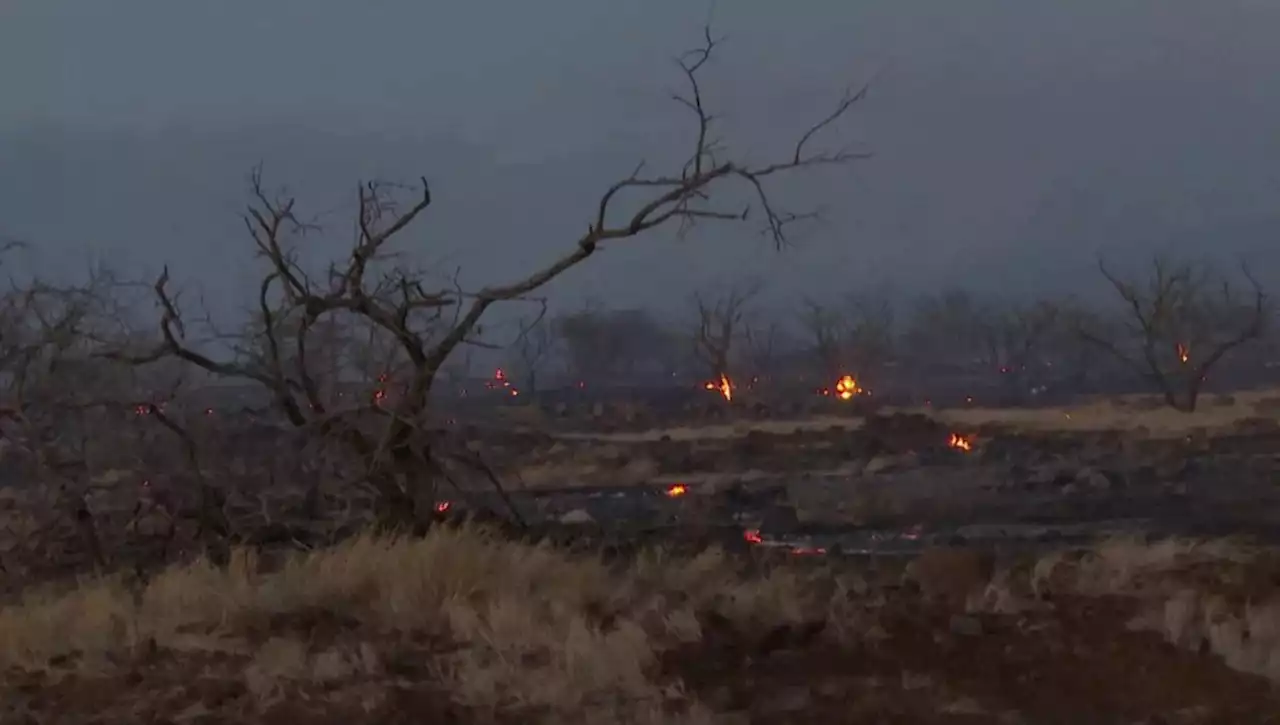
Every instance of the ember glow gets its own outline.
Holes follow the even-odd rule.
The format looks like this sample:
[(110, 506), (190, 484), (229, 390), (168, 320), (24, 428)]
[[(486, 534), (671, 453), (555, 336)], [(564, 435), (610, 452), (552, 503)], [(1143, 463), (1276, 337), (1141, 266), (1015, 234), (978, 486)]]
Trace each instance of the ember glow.
[(683, 484), (673, 484), (667, 488), (665, 492), (668, 497), (676, 498), (684, 495), (688, 493), (688, 487)]
[(1189, 361), (1189, 347), (1183, 343), (1180, 342), (1175, 344), (1175, 351), (1181, 363), (1186, 365)]
[(827, 554), (827, 549), (823, 547), (810, 547), (799, 546), (790, 548), (790, 552), (792, 555), (803, 556), (818, 556)]
[(850, 375), (845, 375), (837, 380), (835, 387), (836, 396), (843, 401), (849, 400), (863, 392), (856, 379)]
[(719, 381), (707, 381), (704, 385), (704, 389), (708, 391), (718, 392), (727, 401), (732, 401), (734, 387), (732, 382), (728, 376), (722, 373), (719, 378)]
[(962, 451), (971, 451), (973, 446), (972, 436), (965, 436), (955, 433), (951, 433), (948, 442), (948, 446)]
[(745, 541), (751, 544), (760, 544), (763, 540), (760, 530), (756, 529), (750, 529), (743, 532), (743, 536)]
[(438, 513), (444, 513), (448, 511), (451, 507), (451, 501), (440, 501), (435, 504), (435, 511)]

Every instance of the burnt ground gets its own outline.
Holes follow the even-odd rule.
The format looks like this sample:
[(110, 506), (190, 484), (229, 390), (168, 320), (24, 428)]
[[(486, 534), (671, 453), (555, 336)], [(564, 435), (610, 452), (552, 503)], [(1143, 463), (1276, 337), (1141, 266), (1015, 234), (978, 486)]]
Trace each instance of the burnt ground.
[[(953, 429), (918, 415), (870, 418), (864, 427), (840, 423), (823, 428), (785, 432), (752, 431), (732, 437), (642, 440), (536, 439), (493, 443), (498, 456), (513, 450), (501, 477), (526, 520), (593, 520), (609, 527), (702, 523), (760, 530), (765, 537), (857, 552), (944, 543), (1007, 541), (1043, 545), (1075, 543), (1119, 532), (1158, 535), (1280, 537), (1280, 430), (1255, 426), (1218, 434), (1160, 438), (1131, 433), (1022, 433), (995, 428)], [(452, 494), (461, 507), (499, 508), (507, 505), (479, 482), (473, 492)], [(949, 444), (957, 434), (972, 444), (968, 451)], [(674, 485), (685, 496), (668, 496)]]
[[(460, 434), (479, 448), (508, 495), (498, 496), (488, 475), (459, 470), (447, 492), (445, 518), (502, 515), (510, 501), (531, 530), (523, 536), (627, 553), (649, 544), (695, 550), (714, 542), (735, 551), (810, 554), (786, 566), (812, 567), (815, 558), (838, 568), (889, 572), (854, 597), (858, 636), (831, 633), (849, 624), (825, 620), (810, 627), (729, 621), (712, 610), (699, 612), (702, 636), (695, 642), (659, 647), (651, 678), (680, 685), (669, 709), (694, 703), (728, 722), (793, 723), (1280, 723), (1278, 691), (1265, 677), (1233, 669), (1210, 646), (1174, 646), (1168, 633), (1134, 629), (1152, 602), (1127, 594), (1067, 591), (1020, 612), (991, 611), (931, 600), (897, 578), (902, 562), (941, 546), (993, 552), (1004, 562), (1063, 549), (1087, 550), (1102, 538), (1130, 534), (1140, 538), (1245, 536), (1271, 545), (1280, 541), (1280, 431), (1255, 423), (1232, 430), (1163, 438), (1137, 433), (1026, 433), (991, 427), (960, 430), (922, 417), (898, 415), (800, 430), (746, 432), (732, 436), (600, 437), (471, 429)], [(373, 648), (379, 667), (335, 681), (295, 680), (264, 699), (243, 674), (261, 635), (242, 652), (193, 652), (159, 646), (133, 651), (111, 671), (92, 675), (58, 660), (35, 670), (9, 670), (0, 681), (14, 722), (421, 722), (570, 722), (541, 710), (460, 704), (434, 663), (458, 646), (431, 636), (390, 639), (353, 621), (305, 624), (302, 639)], [(104, 568), (141, 570), (192, 556), (192, 521), (169, 528), (148, 502), (177, 492), (138, 489), (125, 478), (88, 498), (81, 509), (33, 492), (9, 491), (0, 502), (6, 531), (0, 546), (1, 574), (10, 599), (33, 584), (93, 569), (94, 549), (108, 553)], [(225, 511), (246, 544), (276, 550), (319, 549), (361, 529), (372, 519), (365, 499), (350, 491), (283, 488), (253, 497), (230, 496)], [(1270, 601), (1280, 589), (1280, 566), (1253, 571), (1249, 601)], [(86, 510), (98, 540), (85, 539)], [(957, 434), (973, 444), (967, 451), (952, 445)]]

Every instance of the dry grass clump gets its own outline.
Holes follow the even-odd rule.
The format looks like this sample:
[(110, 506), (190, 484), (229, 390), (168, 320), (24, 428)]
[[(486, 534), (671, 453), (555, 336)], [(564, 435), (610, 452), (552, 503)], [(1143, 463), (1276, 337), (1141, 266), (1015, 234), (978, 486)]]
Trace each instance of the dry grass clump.
[(1121, 537), (1105, 542), (1078, 558), (1059, 553), (1038, 560), (1031, 574), (1031, 588), (1039, 595), (1051, 590), (1090, 596), (1121, 596), (1139, 599), (1144, 609), (1131, 623), (1132, 628), (1159, 632), (1172, 644), (1195, 651), (1207, 650), (1238, 671), (1261, 675), (1280, 684), (1280, 592), (1274, 588), (1275, 567), (1264, 549), (1225, 539), (1203, 542), (1172, 539), (1151, 543)]
[(218, 569), (205, 562), (166, 570), (139, 590), (114, 579), (88, 581), (65, 593), (30, 593), (18, 604), (0, 610), (0, 671), (48, 672), (69, 666), (76, 675), (105, 675), (152, 651), (168, 656), (213, 655), (232, 660), (245, 687), (266, 707), (291, 687), (366, 680), (405, 666), (406, 657), (430, 673), (458, 704), (483, 713), (516, 712), (526, 722), (703, 722), (709, 715), (672, 680), (665, 680), (656, 665), (663, 650), (702, 638), (701, 616), (710, 610), (745, 628), (825, 616), (833, 590), (815, 586), (812, 576), (780, 567), (747, 578), (722, 551), (677, 560), (655, 551), (622, 568), (547, 547), (512, 544), (471, 529), (441, 529), (418, 541), (362, 537), (326, 551), (295, 556), (268, 572), (251, 552), (239, 552), (228, 567)]

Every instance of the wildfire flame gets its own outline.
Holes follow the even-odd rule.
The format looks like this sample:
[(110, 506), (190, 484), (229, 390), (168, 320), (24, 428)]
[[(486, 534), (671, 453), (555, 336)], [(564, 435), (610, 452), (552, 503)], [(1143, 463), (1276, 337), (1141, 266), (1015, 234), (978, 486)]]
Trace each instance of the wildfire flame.
[(1189, 347), (1185, 344), (1180, 342), (1175, 344), (1175, 351), (1181, 363), (1185, 364), (1189, 362)]
[(717, 392), (728, 401), (732, 401), (733, 397), (733, 383), (727, 375), (721, 374), (718, 381), (707, 381), (704, 385), (704, 390)]
[(973, 446), (972, 436), (965, 436), (955, 433), (951, 433), (948, 442), (948, 446), (962, 451), (971, 451)]
[(837, 380), (835, 387), (836, 396), (842, 401), (846, 401), (851, 399), (863, 391), (854, 377), (850, 375), (845, 375)]
[(688, 493), (688, 489), (686, 485), (682, 484), (675, 484), (668, 487), (665, 492), (668, 497), (676, 498), (684, 495)]

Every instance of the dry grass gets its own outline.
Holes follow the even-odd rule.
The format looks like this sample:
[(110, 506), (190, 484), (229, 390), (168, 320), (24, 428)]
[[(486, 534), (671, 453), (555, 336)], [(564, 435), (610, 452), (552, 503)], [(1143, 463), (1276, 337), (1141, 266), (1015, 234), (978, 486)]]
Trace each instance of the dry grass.
[[(969, 427), (991, 424), (1003, 425), (1018, 429), (1048, 431), (1097, 431), (1106, 430), (1143, 431), (1153, 437), (1180, 437), (1195, 431), (1228, 429), (1250, 419), (1274, 418), (1280, 407), (1280, 389), (1262, 389), (1242, 392), (1223, 397), (1204, 395), (1197, 411), (1189, 414), (1176, 411), (1166, 406), (1161, 399), (1150, 395), (1130, 395), (1085, 402), (1078, 405), (1041, 408), (986, 408), (976, 407), (940, 410), (929, 408), (885, 408), (880, 414), (903, 413), (925, 414), (942, 422)], [(786, 434), (799, 431), (824, 430), (837, 426), (852, 430), (862, 427), (863, 420), (855, 417), (818, 416), (813, 418), (792, 420), (744, 421), (700, 426), (685, 426), (644, 431), (601, 434), (582, 433), (562, 435), (567, 439), (607, 441), (617, 443), (635, 443), (657, 441), (665, 436), (673, 440), (721, 440), (743, 436), (752, 431)]]
[(1275, 553), (1224, 539), (1207, 542), (1167, 540), (1151, 544), (1124, 538), (1109, 540), (1082, 557), (1073, 559), (1060, 552), (1037, 561), (1030, 578), (1031, 590), (1038, 595), (1055, 587), (1070, 593), (1092, 596), (1122, 596), (1141, 600), (1144, 611), (1130, 623), (1133, 628), (1159, 632), (1171, 643), (1194, 652), (1204, 649), (1221, 658), (1233, 670), (1260, 675), (1280, 684), (1280, 592), (1274, 589), (1275, 567), (1267, 558)]
[[(719, 550), (674, 562), (655, 552), (620, 573), (591, 558), (572, 557), (554, 549), (501, 542), (476, 531), (444, 530), (417, 541), (361, 538), (324, 552), (290, 558), (278, 571), (264, 572), (250, 552), (241, 552), (226, 570), (203, 563), (170, 569), (136, 592), (116, 580), (90, 581), (62, 594), (29, 594), (20, 604), (0, 610), (0, 671), (45, 671), (73, 660), (76, 673), (103, 673), (146, 652), (216, 654), (234, 661), (232, 672), (264, 708), (292, 689), (374, 677), (391, 669), (400, 644), (424, 637), (442, 644), (415, 652), (457, 703), (475, 711), (525, 713), (524, 721), (612, 723), (700, 723), (707, 714), (674, 683), (657, 678), (655, 664), (661, 650), (701, 638), (698, 614), (712, 609), (742, 624), (788, 622), (822, 614), (829, 601), (805, 597), (816, 589), (795, 572), (779, 570), (749, 580), (740, 577)], [(346, 623), (340, 636), (318, 645), (315, 632), (293, 633), (278, 623), (317, 613), (327, 621)]]
[[(395, 688), (419, 687), (465, 710), (463, 722), (578, 723), (730, 723), (661, 665), (676, 651), (707, 644), (709, 611), (742, 633), (764, 633), (783, 625), (822, 621), (829, 648), (862, 644), (892, 648), (872, 613), (887, 602), (884, 588), (857, 574), (788, 566), (763, 567), (749, 574), (720, 550), (678, 559), (655, 551), (621, 567), (548, 547), (515, 544), (464, 529), (439, 530), (418, 541), (362, 537), (326, 551), (294, 556), (268, 571), (251, 552), (241, 552), (222, 570), (201, 562), (170, 569), (140, 588), (116, 579), (87, 580), (60, 592), (29, 592), (21, 602), (0, 612), (0, 702), (13, 693), (5, 679), (37, 673), (44, 689), (71, 678), (111, 680), (150, 658), (182, 680), (218, 681), (240, 693), (233, 719), (257, 722), (287, 703), (310, 702), (332, 711), (344, 704), (358, 712), (373, 713)], [(1115, 539), (1085, 554), (1058, 553), (1017, 569), (993, 569), (985, 557), (974, 558), (958, 585), (954, 563), (968, 561), (960, 550), (933, 557), (942, 567), (919, 564), (905, 574), (924, 591), (951, 590), (968, 598), (958, 606), (980, 616), (1024, 615), (1053, 616), (1048, 594), (1134, 601), (1133, 628), (1154, 630), (1183, 648), (1206, 646), (1234, 669), (1280, 680), (1280, 601), (1231, 595), (1234, 579), (1265, 554), (1230, 542), (1141, 542)], [(162, 719), (196, 721), (216, 705), (181, 700), (182, 717), (170, 712)], [(939, 682), (940, 703), (959, 697)], [(817, 649), (813, 666), (829, 656)], [(180, 670), (191, 660), (199, 669)]]
[(1113, 399), (1097, 400), (1072, 406), (1030, 409), (1008, 408), (971, 408), (936, 411), (916, 409), (902, 411), (927, 413), (941, 421), (966, 426), (997, 424), (1025, 430), (1080, 431), (1114, 430), (1131, 431), (1144, 430), (1153, 437), (1180, 437), (1197, 430), (1213, 430), (1228, 429), (1244, 421), (1261, 417), (1275, 417), (1275, 400), (1280, 399), (1280, 390), (1267, 389), (1237, 393), (1220, 400), (1215, 396), (1203, 396), (1196, 412), (1188, 414), (1171, 409), (1152, 396), (1121, 396)]

